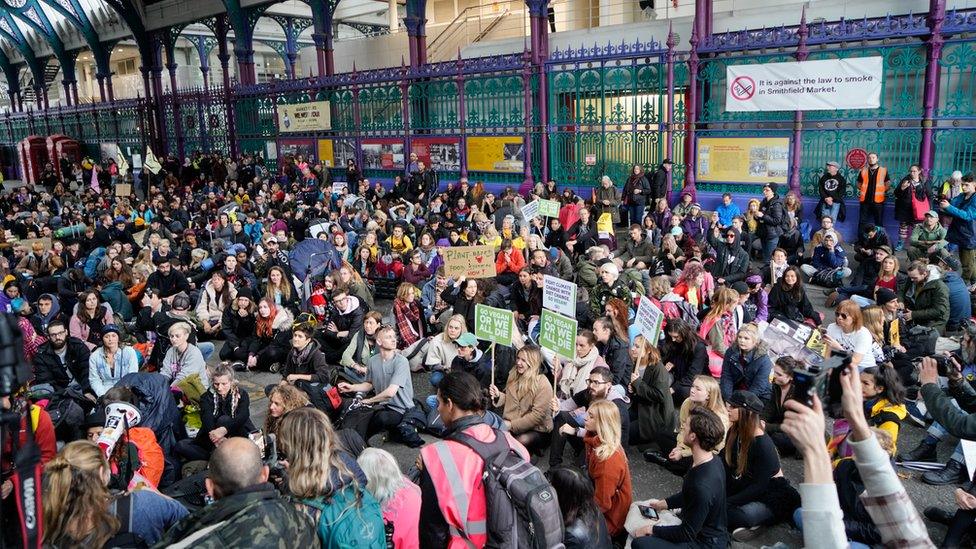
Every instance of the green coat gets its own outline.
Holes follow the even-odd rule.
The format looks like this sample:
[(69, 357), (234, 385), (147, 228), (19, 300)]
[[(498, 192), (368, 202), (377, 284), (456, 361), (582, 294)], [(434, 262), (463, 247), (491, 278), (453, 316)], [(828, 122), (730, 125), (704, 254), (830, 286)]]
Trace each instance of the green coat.
[(948, 230), (940, 224), (936, 225), (935, 229), (931, 231), (925, 228), (924, 223), (918, 223), (914, 228), (909, 241), (910, 245), (909, 254), (914, 256), (913, 259), (925, 257), (929, 255), (928, 249), (929, 245), (918, 244), (920, 240), (925, 241), (939, 241), (936, 245), (936, 249), (940, 249), (946, 246), (945, 238)]
[(244, 490), (200, 509), (171, 527), (154, 547), (161, 548), (176, 544), (197, 549), (251, 548), (258, 549), (272, 548), (289, 549), (296, 547), (320, 547), (317, 526), (310, 516), (300, 511), (292, 501), (281, 497), (271, 484), (265, 483)]
[[(973, 440), (976, 436), (976, 414), (971, 413), (976, 411), (976, 391), (967, 380), (963, 379), (957, 382), (950, 381), (948, 393), (944, 392), (938, 384), (930, 383), (922, 386), (920, 392), (925, 402), (928, 412), (934, 420), (944, 427), (950, 434), (959, 438)], [(954, 405), (953, 400), (960, 406)]]
[(635, 243), (632, 239), (628, 237), (623, 246), (616, 255), (624, 264), (625, 266), (630, 259), (635, 259), (639, 262), (643, 262), (645, 265), (649, 266), (656, 255), (656, 251), (649, 239), (643, 236), (640, 243)]
[(677, 417), (670, 392), (670, 375), (662, 364), (647, 366), (642, 376), (632, 383), (633, 390), (632, 401), (637, 412), (638, 432), (642, 441), (653, 441), (658, 433), (669, 433), (674, 431)]
[(909, 278), (902, 288), (901, 298), (906, 308), (912, 312), (912, 321), (916, 324), (936, 329), (940, 334), (944, 333), (950, 315), (949, 294), (948, 288), (941, 278), (934, 278), (930, 275), (929, 280), (925, 282), (921, 289), (915, 291), (914, 295), (908, 295), (914, 284)]
[(594, 263), (588, 260), (584, 254), (576, 263), (576, 283), (581, 286), (587, 289), (591, 293), (599, 281), (598, 270)]

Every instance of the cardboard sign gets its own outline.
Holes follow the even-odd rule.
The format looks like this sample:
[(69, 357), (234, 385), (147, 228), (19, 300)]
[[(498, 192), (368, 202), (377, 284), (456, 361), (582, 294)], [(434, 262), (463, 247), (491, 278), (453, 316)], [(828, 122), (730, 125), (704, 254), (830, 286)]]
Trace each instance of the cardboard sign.
[(552, 276), (548, 275), (544, 275), (543, 282), (543, 307), (550, 310), (557, 312), (571, 318), (576, 318), (577, 286), (575, 283)]
[(534, 218), (538, 215), (539, 211), (539, 200), (535, 200), (526, 204), (522, 209), (523, 216), (526, 221), (528, 221)]
[(132, 184), (117, 184), (115, 187), (115, 195), (118, 197), (128, 197), (132, 196)]
[(560, 206), (559, 202), (551, 200), (539, 199), (538, 215), (545, 217), (550, 217), (557, 218), (559, 215)]
[(650, 344), (656, 346), (659, 340), (664, 319), (664, 313), (645, 296), (641, 296), (638, 308), (634, 322), (640, 328), (640, 332)]
[(495, 277), (497, 275), (495, 265), (495, 248), (489, 244), (479, 246), (461, 246), (449, 247), (444, 250), (445, 274), (451, 278), (465, 277), (471, 279)]
[(553, 352), (557, 355), (570, 360), (575, 359), (575, 345), (578, 328), (578, 321), (543, 308), (540, 323), (540, 329), (539, 342), (540, 346)]
[(332, 192), (336, 194), (340, 194), (348, 189), (348, 182), (340, 181), (336, 181), (332, 183)]
[(479, 339), (511, 347), (512, 343), (514, 320), (514, 312), (504, 309), (496, 308), (481, 304), (476, 304), (475, 329), (475, 335)]

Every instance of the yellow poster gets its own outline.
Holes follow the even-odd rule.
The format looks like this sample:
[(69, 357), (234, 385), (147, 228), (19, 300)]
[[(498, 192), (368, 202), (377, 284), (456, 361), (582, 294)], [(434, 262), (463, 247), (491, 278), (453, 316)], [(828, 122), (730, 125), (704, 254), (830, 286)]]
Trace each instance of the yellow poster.
[(318, 158), (328, 167), (335, 167), (334, 151), (333, 142), (331, 139), (320, 139), (318, 142)]
[(330, 101), (319, 101), (297, 104), (283, 104), (277, 106), (277, 128), (280, 133), (295, 132), (308, 132), (323, 131), (331, 129)]
[(466, 155), (467, 165), (469, 171), (502, 172), (518, 173), (524, 170), (524, 140), (522, 136), (505, 136), (501, 137), (467, 137)]
[(700, 138), (697, 142), (697, 180), (703, 182), (734, 183), (788, 183), (790, 139), (785, 137), (781, 138), (742, 138)]

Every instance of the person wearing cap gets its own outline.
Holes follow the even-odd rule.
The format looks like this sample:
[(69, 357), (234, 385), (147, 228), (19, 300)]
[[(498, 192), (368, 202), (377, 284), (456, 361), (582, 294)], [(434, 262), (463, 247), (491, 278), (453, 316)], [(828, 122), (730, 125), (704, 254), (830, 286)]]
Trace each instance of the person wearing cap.
[(948, 289), (949, 295), (949, 319), (946, 326), (946, 332), (958, 332), (961, 323), (972, 316), (972, 302), (969, 289), (963, 281), (958, 271), (961, 267), (959, 260), (947, 250), (942, 249), (930, 255), (930, 263), (937, 265), (942, 269), (942, 279)]
[(843, 248), (838, 244), (836, 232), (826, 232), (823, 237), (821, 244), (814, 249), (810, 263), (801, 265), (802, 272), (812, 278), (822, 271), (832, 271), (833, 280), (839, 281), (852, 275), (852, 270), (847, 267), (847, 258)]
[(787, 520), (800, 505), (799, 493), (790, 484), (784, 475), (775, 443), (765, 430), (761, 417), (764, 410), (764, 401), (748, 390), (737, 390), (728, 399), (729, 415), (732, 425), (726, 438), (726, 449), (723, 455), (726, 472), (726, 495), (728, 528), (732, 533), (732, 539), (741, 542), (750, 541), (757, 533), (758, 527), (773, 524)]
[(976, 282), (976, 199), (976, 177), (971, 173), (963, 176), (961, 183), (962, 193), (950, 201), (944, 198), (939, 203), (939, 207), (943, 213), (953, 218), (948, 228), (946, 238), (947, 242), (958, 247), (962, 270), (962, 276), (966, 283), (971, 286)]
[(879, 158), (877, 153), (872, 152), (868, 154), (868, 164), (859, 172), (858, 179), (859, 200), (860, 204), (859, 225), (871, 224), (880, 225), (884, 224), (883, 213), (884, 205), (890, 181), (890, 175), (885, 167), (879, 166)]
[(830, 161), (826, 163), (825, 170), (818, 182), (818, 190), (820, 199), (814, 210), (815, 215), (821, 218), (825, 216), (829, 217), (833, 220), (841, 222), (846, 219), (846, 206), (844, 200), (848, 184), (843, 174), (839, 172), (840, 166), (837, 161)]
[(895, 251), (902, 250), (912, 233), (915, 226), (923, 220), (932, 202), (929, 187), (922, 179), (920, 166), (913, 164), (909, 170), (909, 174), (903, 178), (894, 190), (895, 202), (895, 218), (899, 223), (899, 238), (895, 247)]
[(221, 360), (239, 362), (238, 370), (246, 364), (251, 367), (256, 366), (256, 359), (260, 341), (256, 336), (256, 307), (251, 290), (245, 287), (239, 289), (236, 297), (230, 305), (224, 310), (221, 320), (222, 331), (226, 342), (220, 349), (219, 356)]
[(833, 232), (836, 238), (836, 244), (840, 246), (844, 243), (843, 237), (835, 227), (834, 219), (826, 215), (820, 217), (821, 224), (821, 228), (812, 234), (809, 240), (810, 248), (810, 256), (812, 257), (813, 250), (822, 243), (823, 237), (827, 232)]
[(925, 213), (923, 222), (914, 226), (908, 244), (907, 253), (909, 260), (913, 261), (938, 252), (939, 250), (944, 249), (947, 243), (945, 239), (948, 230), (940, 223), (939, 214), (934, 210), (930, 210)]
[(120, 344), (120, 328), (114, 324), (106, 324), (101, 330), (102, 345), (92, 350), (89, 360), (89, 382), (93, 393), (98, 397), (102, 396), (127, 374), (140, 371), (137, 354), (132, 347)]
[(788, 218), (785, 211), (782, 199), (777, 196), (777, 183), (768, 183), (763, 188), (763, 194), (764, 198), (760, 204), (759, 211), (755, 214), (759, 223), (759, 234), (762, 252), (762, 261), (767, 264), (770, 260), (773, 252), (778, 246), (779, 237), (783, 234)]
[[(478, 348), (478, 341), (475, 335), (469, 332), (463, 332), (455, 342), (457, 346), (457, 354), (454, 358), (448, 371), (461, 371), (469, 373), (477, 379), (483, 388), (487, 389), (491, 383), (491, 371), (493, 367), (491, 354), (484, 352)], [(445, 369), (431, 373), (431, 384), (436, 388), (443, 377)]]

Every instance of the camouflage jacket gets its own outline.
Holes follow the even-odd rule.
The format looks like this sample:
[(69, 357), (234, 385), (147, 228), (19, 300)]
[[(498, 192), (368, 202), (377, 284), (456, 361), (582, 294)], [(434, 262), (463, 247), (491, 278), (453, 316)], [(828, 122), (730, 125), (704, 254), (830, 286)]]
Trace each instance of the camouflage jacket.
[(200, 509), (173, 526), (154, 547), (192, 547), (196, 549), (253, 548), (270, 548), (315, 547), (319, 545), (316, 526), (308, 515), (299, 510), (292, 501), (281, 497), (270, 483), (264, 483), (246, 489)]

